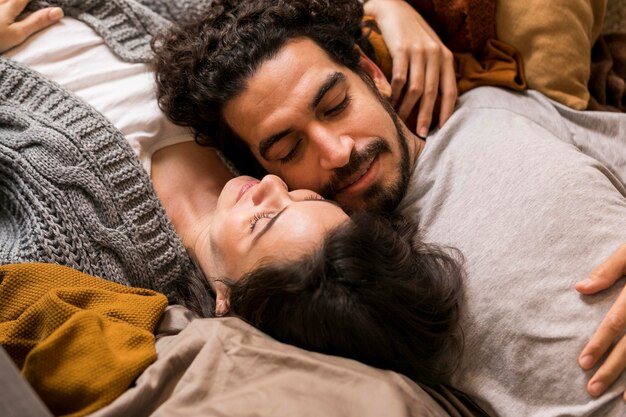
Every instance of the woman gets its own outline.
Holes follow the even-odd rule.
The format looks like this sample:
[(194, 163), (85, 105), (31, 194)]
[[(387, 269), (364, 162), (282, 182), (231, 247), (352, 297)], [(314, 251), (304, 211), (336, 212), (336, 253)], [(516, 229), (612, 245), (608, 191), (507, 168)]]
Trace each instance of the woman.
[[(245, 176), (233, 177), (214, 150), (199, 147), (192, 142), (165, 147), (154, 155), (152, 163), (152, 179), (156, 190), (186, 247), (202, 268), (211, 286), (209, 290), (202, 282), (191, 282), (185, 304), (206, 316), (229, 314), (240, 317), (281, 341), (320, 352), (350, 357), (375, 366), (396, 370), (424, 383), (437, 383), (453, 368), (460, 343), (457, 323), (462, 291), (462, 269), (457, 258), (438, 248), (413, 242), (414, 228), (398, 219), (394, 222), (375, 215), (362, 213), (349, 218), (342, 209), (312, 191), (298, 190), (290, 191), (278, 177), (269, 175), (260, 180)], [(211, 291), (215, 293), (216, 307), (212, 309)], [(180, 187), (186, 183), (193, 183), (194, 187)]]

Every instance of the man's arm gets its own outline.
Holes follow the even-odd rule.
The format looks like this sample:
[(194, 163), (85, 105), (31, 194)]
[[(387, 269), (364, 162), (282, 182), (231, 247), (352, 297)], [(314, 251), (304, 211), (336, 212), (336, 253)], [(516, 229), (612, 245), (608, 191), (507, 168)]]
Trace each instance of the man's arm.
[(0, 53), (20, 44), (37, 31), (41, 30), (59, 21), (63, 16), (63, 12), (61, 8), (57, 7), (44, 8), (33, 13), (21, 20), (16, 20), (30, 0), (0, 0)]

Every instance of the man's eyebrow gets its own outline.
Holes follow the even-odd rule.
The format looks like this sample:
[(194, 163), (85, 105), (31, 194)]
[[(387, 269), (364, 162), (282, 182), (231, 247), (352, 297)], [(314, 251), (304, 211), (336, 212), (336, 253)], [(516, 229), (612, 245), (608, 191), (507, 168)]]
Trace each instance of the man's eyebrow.
[(257, 242), (260, 238), (262, 236), (269, 231), (272, 226), (274, 225), (277, 220), (285, 211), (288, 207), (289, 206), (286, 206), (271, 219), (270, 220), (260, 232), (256, 234), (252, 241), (253, 244)]
[(313, 99), (310, 104), (310, 109), (314, 111), (320, 103), (328, 91), (330, 90), (340, 82), (344, 82), (346, 80), (346, 76), (340, 72), (333, 72), (320, 87), (317, 93)]
[[(328, 91), (338, 84), (338, 83), (346, 80), (346, 76), (340, 72), (334, 72), (328, 76), (325, 82), (321, 85), (309, 106), (311, 110), (314, 110), (320, 103)], [(280, 132), (260, 141), (258, 148), (260, 156), (266, 160), (269, 160), (267, 154), (273, 145), (292, 132), (292, 129), (286, 129)]]

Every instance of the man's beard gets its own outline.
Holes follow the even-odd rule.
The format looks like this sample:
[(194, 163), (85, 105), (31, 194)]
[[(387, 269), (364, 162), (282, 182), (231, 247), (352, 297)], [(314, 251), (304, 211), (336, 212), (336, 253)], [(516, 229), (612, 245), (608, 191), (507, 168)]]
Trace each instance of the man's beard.
[[(363, 209), (374, 212), (391, 213), (401, 201), (406, 193), (410, 177), (411, 171), (408, 144), (397, 115), (387, 100), (380, 94), (376, 88), (367, 83), (393, 121), (396, 132), (396, 137), (400, 150), (400, 161), (399, 178), (392, 184), (385, 186), (381, 184), (374, 184), (362, 195)], [(346, 184), (348, 180), (357, 174), (364, 164), (383, 154), (392, 152), (388, 142), (381, 137), (377, 138), (364, 149), (358, 152), (353, 151), (347, 164), (335, 170), (330, 180), (322, 189), (321, 194), (326, 198), (335, 200), (348, 212), (353, 211), (355, 205), (337, 198), (340, 193), (339, 187)]]

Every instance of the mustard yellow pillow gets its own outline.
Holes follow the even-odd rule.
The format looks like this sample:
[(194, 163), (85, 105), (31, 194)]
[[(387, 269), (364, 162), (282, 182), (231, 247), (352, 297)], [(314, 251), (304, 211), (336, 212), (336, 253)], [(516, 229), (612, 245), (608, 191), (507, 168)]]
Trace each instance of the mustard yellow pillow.
[(523, 57), (525, 73), (529, 88), (537, 90), (549, 97), (570, 107), (581, 110), (587, 107), (589, 96), (587, 85), (590, 74), (591, 48), (599, 34), (606, 10), (607, 0), (499, 0), (496, 9), (496, 30), (499, 39), (516, 47)]

